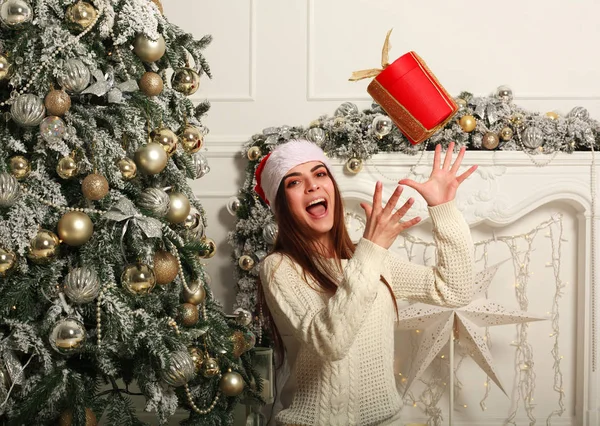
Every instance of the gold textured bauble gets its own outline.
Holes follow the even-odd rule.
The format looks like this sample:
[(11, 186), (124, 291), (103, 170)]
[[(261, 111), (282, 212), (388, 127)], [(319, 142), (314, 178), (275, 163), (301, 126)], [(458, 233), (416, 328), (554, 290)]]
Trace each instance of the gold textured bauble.
[(239, 264), (240, 268), (246, 271), (249, 271), (254, 267), (255, 263), (253, 258), (247, 255), (243, 255), (239, 258), (238, 262), (238, 266)]
[(188, 351), (194, 363), (196, 373), (200, 373), (201, 371), (204, 360), (203, 354), (202, 354), (201, 350), (195, 347), (190, 347), (189, 346)]
[(198, 73), (194, 70), (190, 68), (177, 68), (174, 72), (171, 78), (171, 85), (173, 89), (181, 93), (186, 96), (189, 96), (193, 94), (198, 90), (200, 82), (200, 77)]
[(206, 291), (201, 281), (199, 279), (188, 284), (189, 291), (184, 287), (182, 291), (183, 300), (187, 303), (198, 305), (204, 302), (206, 295)]
[(167, 128), (161, 128), (155, 130), (150, 134), (151, 142), (160, 144), (168, 155), (171, 156), (176, 152), (178, 139), (177, 135), (174, 132)]
[(60, 159), (57, 165), (56, 169), (57, 173), (60, 177), (64, 179), (68, 179), (72, 178), (77, 175), (78, 171), (77, 164), (75, 160), (72, 156), (67, 156)]
[(199, 318), (199, 311), (197, 306), (193, 304), (188, 303), (184, 303), (180, 306), (179, 317), (181, 322), (184, 326), (189, 327), (194, 325), (198, 322)]
[(198, 152), (203, 146), (203, 135), (201, 131), (195, 127), (187, 125), (179, 135), (183, 149), (190, 154)]
[(97, 12), (93, 5), (87, 2), (83, 1), (78, 1), (78, 2), (68, 7), (66, 12), (65, 17), (69, 22), (76, 25), (81, 30), (85, 29), (93, 23), (97, 16)]
[(503, 141), (507, 141), (511, 139), (513, 136), (513, 130), (509, 127), (506, 127), (502, 128), (499, 135), (500, 137)]
[(230, 397), (239, 395), (243, 392), (244, 388), (244, 382), (242, 376), (238, 373), (230, 370), (221, 377), (220, 384), (220, 389), (224, 395)]
[(142, 61), (147, 62), (154, 62), (160, 59), (164, 54), (166, 50), (165, 40), (161, 34), (157, 40), (152, 40), (143, 34), (138, 34), (134, 41), (134, 52)]
[(482, 142), (482, 146), (488, 150), (492, 150), (498, 147), (499, 143), (499, 139), (498, 135), (492, 132), (487, 132), (483, 137)]
[(552, 120), (554, 120), (558, 119), (559, 115), (555, 112), (553, 111), (549, 111), (548, 113), (547, 111), (545, 115)]
[(163, 7), (160, 0), (151, 0), (157, 7), (162, 15), (163, 13), (164, 15)]
[(525, 119), (523, 114), (519, 113), (515, 113), (510, 119), (512, 124), (516, 127), (520, 127), (524, 125)]
[(28, 256), (29, 259), (38, 264), (43, 264), (48, 262), (55, 258), (58, 252), (60, 241), (57, 235), (50, 231), (42, 228), (30, 242), (30, 246)]
[(462, 117), (461, 117), (459, 121), (459, 125), (461, 126), (462, 130), (466, 132), (470, 132), (474, 130), (476, 126), (476, 118), (471, 115), (466, 115)]
[(235, 330), (232, 334), (230, 338), (232, 345), (232, 353), (234, 357), (239, 358), (246, 350), (246, 340), (243, 332), (239, 330)]
[(51, 90), (46, 96), (44, 102), (48, 115), (53, 116), (62, 116), (70, 109), (71, 105), (71, 99), (69, 95), (63, 90)]
[(247, 152), (247, 156), (250, 161), (255, 161), (259, 159), (261, 155), (261, 152), (259, 147), (255, 146), (252, 146)]
[(126, 180), (130, 180), (136, 177), (137, 173), (137, 167), (135, 163), (132, 159), (126, 157), (118, 160), (117, 165), (121, 173), (122, 177)]
[(11, 69), (10, 64), (8, 60), (5, 55), (0, 55), (0, 81), (5, 80), (9, 75)]
[(59, 238), (68, 245), (73, 246), (79, 246), (86, 243), (92, 236), (94, 227), (92, 222), (88, 215), (82, 212), (76, 211), (69, 211), (62, 216), (58, 223), (57, 229)]
[(142, 263), (138, 263), (136, 264), (131, 264), (126, 266), (121, 276), (121, 284), (131, 293), (136, 295), (149, 294), (155, 286), (156, 282), (155, 276), (153, 271), (149, 266)]
[(191, 207), (188, 199), (186, 195), (182, 193), (177, 192), (173, 192), (169, 194), (170, 204), (169, 209), (166, 215), (166, 219), (171, 223), (175, 224), (184, 222), (189, 214)]
[(358, 158), (350, 158), (346, 163), (345, 167), (348, 172), (355, 174), (359, 173), (362, 169), (363, 167), (363, 163), (362, 159)]
[(26, 178), (29, 174), (31, 170), (30, 162), (26, 158), (22, 156), (15, 156), (10, 159), (10, 165), (9, 163), (11, 174), (17, 179), (22, 179)]
[(213, 358), (209, 357), (204, 360), (203, 371), (203, 373), (204, 377), (209, 378), (213, 377), (219, 374), (220, 372), (220, 368), (217, 361)]
[[(63, 411), (60, 416), (58, 420), (58, 426), (72, 426), (73, 422), (73, 411), (70, 409), (66, 409), (68, 410)], [(93, 411), (89, 408), (85, 408), (86, 417), (86, 421), (85, 426), (97, 426), (97, 420), (95, 415)]]
[(96, 173), (88, 175), (83, 181), (82, 184), (82, 192), (85, 198), (89, 200), (95, 201), (100, 200), (108, 194), (109, 190), (109, 185), (107, 179), (103, 176), (99, 174)]
[(179, 271), (178, 261), (176, 257), (168, 251), (159, 250), (154, 254), (153, 261), (154, 265), (153, 268), (157, 284), (162, 285), (171, 283), (176, 277)]
[(146, 174), (151, 175), (160, 173), (166, 167), (168, 160), (168, 156), (162, 145), (152, 142), (140, 147), (135, 153), (135, 161), (139, 169)]
[(216, 243), (212, 239), (207, 237), (203, 237), (201, 241), (207, 246), (207, 250), (201, 250), (198, 255), (202, 258), (211, 258), (215, 255), (216, 251)]
[(16, 262), (16, 256), (13, 252), (4, 249), (0, 247), (0, 276), (4, 276), (15, 266)]
[(139, 85), (140, 89), (145, 95), (150, 96), (156, 96), (162, 93), (164, 85), (163, 80), (160, 75), (154, 72), (149, 71), (143, 74), (139, 81)]

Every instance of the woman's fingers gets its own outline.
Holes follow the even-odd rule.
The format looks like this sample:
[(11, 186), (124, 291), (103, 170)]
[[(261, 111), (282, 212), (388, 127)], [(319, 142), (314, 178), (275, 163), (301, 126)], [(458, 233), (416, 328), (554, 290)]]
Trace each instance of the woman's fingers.
[(401, 218), (405, 216), (405, 215), (412, 206), (414, 203), (414, 199), (411, 197), (395, 212), (392, 218), (393, 222), (399, 222)]
[(403, 190), (403, 186), (397, 186), (387, 203), (383, 210), (383, 214), (384, 213), (391, 215), (398, 201)]
[(454, 174), (456, 174), (460, 166), (462, 161), (465, 154), (466, 148), (464, 145), (459, 151), (457, 158), (452, 166), (453, 167), (449, 170)]
[(465, 179), (466, 179), (476, 170), (478, 166), (477, 165), (473, 165), (475, 166), (472, 166), (465, 172), (457, 177), (456, 179), (460, 185)]
[(404, 222), (401, 222), (401, 232), (409, 228), (414, 226), (420, 222), (421, 220), (421, 218), (417, 216), (418, 217), (416, 217)]
[(436, 145), (433, 163), (433, 170), (436, 170), (440, 168), (441, 156), (441, 145), (439, 144), (437, 145)]
[(372, 212), (372, 206), (367, 203), (360, 203), (360, 206), (365, 212), (366, 217), (367, 221), (370, 219)]
[(375, 192), (374, 190), (372, 209), (373, 210), (379, 212), (382, 208), (382, 183), (378, 181), (375, 186)]
[(443, 168), (445, 170), (449, 170), (450, 168), (453, 152), (454, 147), (455, 143), (451, 142), (448, 147), (444, 161)]

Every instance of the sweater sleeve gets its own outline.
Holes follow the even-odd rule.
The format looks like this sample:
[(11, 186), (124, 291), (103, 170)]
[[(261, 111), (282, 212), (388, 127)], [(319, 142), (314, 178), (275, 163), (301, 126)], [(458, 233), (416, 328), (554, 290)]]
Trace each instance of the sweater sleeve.
[(437, 264), (432, 267), (410, 263), (389, 250), (385, 263), (386, 276), (389, 280), (396, 298), (402, 299), (406, 298), (427, 303), (454, 307), (463, 306), (471, 302), (473, 287), (474, 262), (473, 257), (473, 245), (469, 227), (453, 201), (444, 204), (429, 208), (430, 215), (433, 223), (433, 233), (437, 248)]
[(261, 269), (261, 280), (267, 304), (276, 324), (281, 331), (283, 326), (292, 331), (296, 339), (309, 346), (322, 358), (335, 361), (345, 357), (355, 338), (375, 299), (377, 287), (388, 251), (363, 239), (358, 245), (352, 258), (348, 262), (343, 272), (343, 278), (334, 295), (327, 300), (319, 294), (319, 290), (305, 280), (299, 267), (286, 256), (275, 254), (267, 257), (263, 262)]

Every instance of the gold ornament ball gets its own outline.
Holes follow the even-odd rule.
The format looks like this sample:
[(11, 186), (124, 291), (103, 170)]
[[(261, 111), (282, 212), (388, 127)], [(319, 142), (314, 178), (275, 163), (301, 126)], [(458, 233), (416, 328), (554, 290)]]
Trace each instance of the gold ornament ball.
[(135, 163), (132, 159), (126, 157), (118, 160), (117, 165), (124, 180), (130, 180), (136, 177), (137, 173), (137, 167)]
[[(70, 408), (61, 413), (59, 419), (58, 426), (72, 426), (73, 422), (73, 412)], [(85, 408), (86, 417), (86, 421), (85, 426), (96, 426), (98, 423), (95, 415), (93, 411), (89, 408)]]
[(204, 359), (201, 350), (195, 347), (189, 347), (188, 350), (194, 364), (196, 373), (200, 373), (201, 371)]
[(209, 378), (213, 377), (219, 374), (220, 370), (220, 368), (217, 361), (213, 358), (209, 357), (204, 360), (203, 371), (203, 373), (204, 377)]
[(58, 235), (62, 241), (71, 246), (80, 246), (86, 243), (91, 237), (93, 233), (93, 225), (91, 220), (87, 214), (77, 211), (69, 211), (62, 216), (58, 223)]
[(246, 255), (244, 255), (239, 258), (238, 263), (241, 269), (246, 270), (244, 271), (249, 271), (253, 268), (255, 264), (254, 260), (250, 256)]
[(548, 113), (547, 111), (545, 115), (552, 120), (557, 120), (559, 116), (556, 112), (552, 111), (549, 111)]
[(140, 89), (145, 95), (150, 96), (156, 96), (162, 93), (164, 85), (163, 80), (160, 75), (154, 72), (145, 72), (140, 79), (139, 84)]
[(4, 80), (5, 79), (9, 76), (10, 70), (10, 64), (8, 60), (5, 55), (0, 55), (0, 81)]
[(351, 173), (355, 174), (359, 173), (362, 169), (363, 167), (363, 163), (362, 159), (356, 158), (350, 158), (346, 163), (346, 170)]
[(42, 264), (47, 263), (56, 257), (60, 243), (58, 236), (49, 230), (41, 229), (30, 242), (30, 246), (28, 256), (29, 259), (38, 264)]
[(69, 95), (63, 90), (51, 90), (46, 96), (44, 102), (48, 115), (55, 116), (62, 116), (70, 109), (71, 105), (71, 99)]
[(520, 113), (515, 113), (511, 118), (511, 120), (512, 124), (516, 127), (520, 127), (524, 125), (524, 115)]
[(199, 251), (199, 256), (202, 258), (211, 258), (215, 255), (216, 251), (216, 244), (213, 239), (206, 237), (202, 237), (202, 241), (207, 247), (207, 249)]
[(189, 291), (184, 287), (182, 292), (183, 300), (187, 303), (198, 305), (204, 302), (206, 297), (206, 291), (201, 281), (199, 279), (188, 284)]
[(155, 286), (156, 280), (153, 270), (147, 265), (140, 263), (132, 264), (126, 266), (121, 276), (121, 283), (129, 292), (135, 295), (141, 295), (150, 293)]
[(183, 193), (173, 192), (169, 194), (170, 204), (169, 209), (166, 215), (166, 218), (169, 222), (174, 224), (184, 222), (190, 212), (191, 207), (188, 199)]
[(153, 261), (154, 263), (154, 272), (156, 279), (156, 284), (163, 285), (171, 283), (176, 277), (179, 271), (178, 259), (172, 254), (167, 251), (159, 250), (154, 255)]
[(220, 389), (224, 395), (231, 397), (240, 395), (244, 389), (244, 382), (242, 376), (238, 373), (230, 370), (221, 377), (220, 384)]
[(193, 94), (198, 90), (200, 82), (200, 77), (198, 73), (194, 70), (190, 68), (180, 68), (175, 70), (171, 78), (171, 84), (173, 89), (181, 93), (186, 96), (189, 96)]
[(97, 16), (97, 12), (93, 5), (87, 2), (83, 1), (78, 1), (78, 2), (68, 7), (67, 11), (65, 16), (68, 21), (76, 25), (81, 30), (85, 29), (93, 23)]
[(498, 135), (492, 132), (488, 132), (483, 136), (482, 145), (483, 147), (489, 150), (492, 150), (498, 147), (499, 142), (499, 138)]
[(152, 40), (143, 34), (138, 34), (134, 41), (134, 52), (142, 61), (147, 62), (154, 62), (160, 59), (164, 54), (166, 50), (165, 40), (161, 34), (157, 40)]
[(16, 256), (13, 252), (4, 249), (0, 247), (0, 276), (4, 276), (15, 266), (16, 262)]
[(261, 155), (260, 147), (254, 146), (247, 151), (247, 156), (250, 161), (255, 161), (259, 159)]
[(513, 130), (509, 127), (505, 127), (501, 129), (500, 133), (500, 137), (503, 141), (507, 141), (511, 139), (513, 136)]
[(109, 185), (107, 179), (103, 176), (99, 174), (94, 173), (89, 175), (83, 180), (82, 185), (82, 192), (85, 198), (89, 200), (96, 201), (100, 200), (108, 194), (109, 190)]
[(239, 330), (235, 330), (232, 334), (230, 338), (232, 345), (232, 353), (234, 357), (239, 358), (246, 350), (246, 340), (243, 332)]
[(21, 156), (15, 156), (10, 159), (10, 167), (11, 173), (15, 178), (20, 180), (26, 178), (30, 174), (31, 168), (29, 161), (25, 157)]
[(78, 171), (77, 164), (75, 160), (72, 156), (67, 156), (60, 159), (57, 165), (56, 171), (59, 176), (64, 179), (68, 179), (72, 178), (77, 175)]
[(191, 126), (186, 126), (181, 133), (179, 137), (180, 137), (181, 143), (184, 150), (189, 153), (195, 153), (199, 151), (203, 146), (203, 135), (201, 131), (195, 127)]
[(189, 327), (194, 325), (198, 322), (199, 318), (199, 313), (198, 308), (196, 305), (189, 303), (183, 303), (180, 308), (180, 318), (183, 325)]
[(160, 128), (152, 132), (150, 136), (152, 142), (160, 144), (168, 155), (171, 156), (176, 152), (178, 139), (174, 132), (167, 128)]
[(139, 169), (145, 174), (152, 175), (162, 172), (166, 166), (168, 161), (168, 156), (163, 146), (157, 143), (151, 142), (139, 148), (135, 153), (135, 161)]
[(461, 117), (459, 121), (459, 124), (463, 131), (468, 132), (470, 132), (474, 130), (476, 126), (476, 118), (471, 115), (466, 115), (462, 117)]

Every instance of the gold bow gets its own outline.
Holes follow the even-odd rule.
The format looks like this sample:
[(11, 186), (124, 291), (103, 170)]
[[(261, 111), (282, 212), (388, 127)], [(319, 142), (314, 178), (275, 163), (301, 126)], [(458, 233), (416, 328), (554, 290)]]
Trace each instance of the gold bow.
[(381, 73), (389, 64), (389, 60), (388, 53), (391, 46), (389, 40), (392, 30), (391, 28), (387, 33), (384, 44), (382, 50), (381, 64), (381, 68), (376, 68), (357, 71), (353, 72), (348, 81), (356, 81), (367, 78), (375, 77)]

